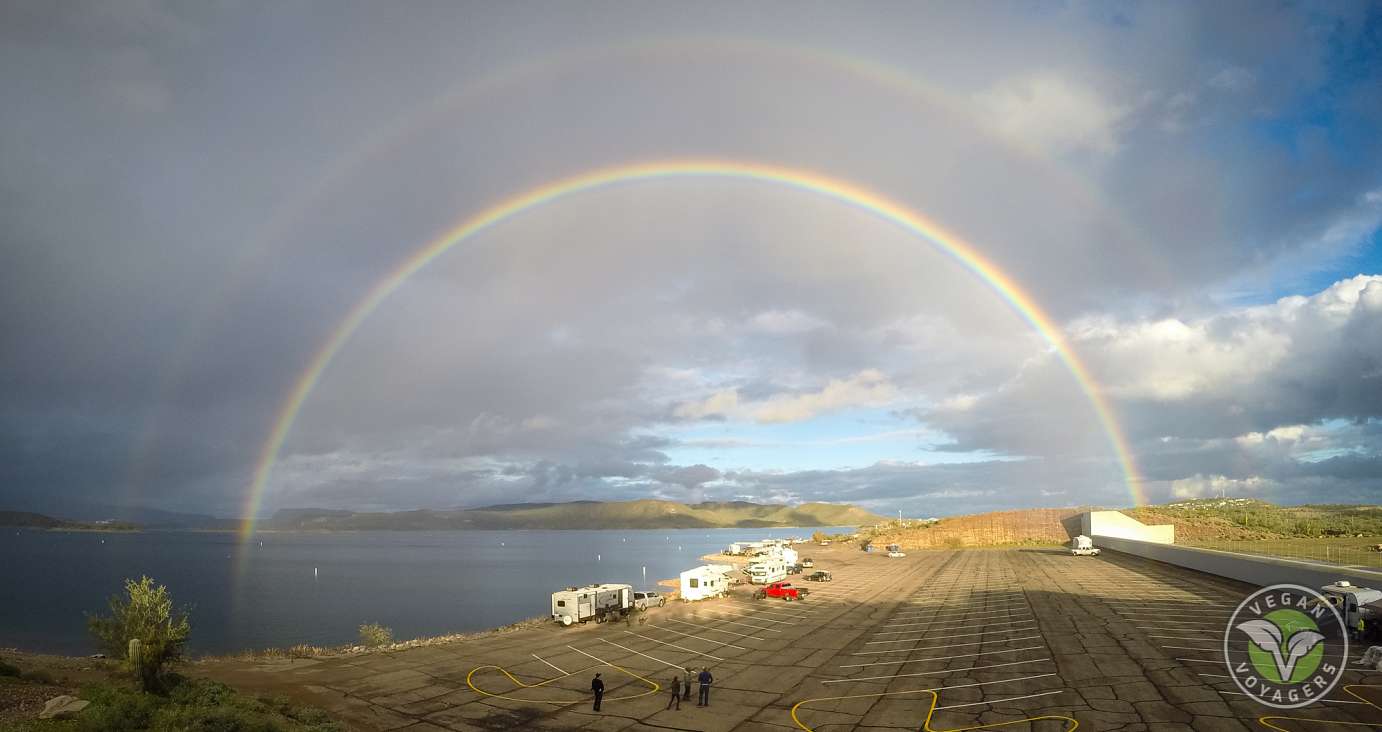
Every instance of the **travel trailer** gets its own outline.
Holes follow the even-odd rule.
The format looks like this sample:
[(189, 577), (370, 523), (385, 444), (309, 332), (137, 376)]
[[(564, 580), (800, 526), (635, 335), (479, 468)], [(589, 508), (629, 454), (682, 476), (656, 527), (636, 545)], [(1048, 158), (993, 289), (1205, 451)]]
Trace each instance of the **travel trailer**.
[(788, 574), (788, 564), (779, 557), (768, 556), (749, 564), (745, 571), (751, 583), (756, 584), (769, 584), (787, 579)]
[(569, 626), (575, 623), (584, 623), (592, 619), (600, 623), (619, 618), (627, 614), (633, 605), (632, 586), (627, 584), (600, 584), (581, 587), (571, 587), (551, 594), (551, 617), (564, 626)]
[(726, 595), (730, 582), (723, 569), (729, 565), (702, 565), (680, 573), (680, 594), (683, 601), (696, 601)]

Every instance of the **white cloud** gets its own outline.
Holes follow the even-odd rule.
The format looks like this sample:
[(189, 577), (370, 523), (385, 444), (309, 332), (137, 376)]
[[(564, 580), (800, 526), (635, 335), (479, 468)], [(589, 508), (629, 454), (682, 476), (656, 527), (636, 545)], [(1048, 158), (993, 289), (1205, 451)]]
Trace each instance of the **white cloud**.
[(1047, 72), (1008, 78), (974, 97), (980, 113), (996, 131), (1016, 141), (1056, 154), (1084, 149), (1102, 153), (1112, 153), (1117, 147), (1119, 126), (1129, 112), (1129, 108), (1106, 99), (1093, 89), (1058, 74)]
[(775, 395), (760, 401), (742, 402), (737, 388), (720, 390), (702, 400), (683, 403), (674, 408), (674, 415), (686, 419), (726, 418), (735, 419), (746, 419), (761, 423), (775, 423), (804, 421), (826, 413), (854, 407), (879, 407), (888, 405), (898, 398), (899, 391), (882, 372), (869, 368), (845, 379), (832, 379), (818, 391)]
[(1241, 479), (1235, 479), (1220, 475), (1212, 475), (1208, 476), (1197, 474), (1188, 478), (1172, 481), (1171, 486), (1171, 497), (1178, 499), (1188, 499), (1221, 496), (1232, 497), (1258, 493), (1273, 486), (1274, 482), (1258, 476)]
[(787, 310), (770, 310), (761, 312), (749, 319), (747, 326), (750, 331), (774, 335), (787, 335), (803, 333), (827, 326), (827, 322), (796, 309)]

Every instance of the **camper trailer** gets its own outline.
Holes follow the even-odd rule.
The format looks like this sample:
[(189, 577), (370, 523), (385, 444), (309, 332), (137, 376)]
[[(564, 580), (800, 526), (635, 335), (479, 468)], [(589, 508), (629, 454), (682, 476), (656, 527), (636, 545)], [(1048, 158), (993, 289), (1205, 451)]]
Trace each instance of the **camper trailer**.
[(1075, 556), (1097, 556), (1101, 552), (1098, 548), (1094, 546), (1090, 537), (1084, 535), (1080, 535), (1073, 538), (1071, 542), (1071, 554)]
[(730, 582), (725, 573), (725, 568), (729, 565), (702, 565), (680, 573), (680, 594), (683, 601), (696, 601), (726, 595)]
[(627, 584), (599, 584), (582, 587), (571, 587), (551, 594), (551, 614), (553, 619), (565, 626), (569, 626), (575, 623), (584, 623), (592, 619), (600, 623), (627, 615), (633, 604), (632, 586)]
[(768, 584), (786, 579), (788, 575), (788, 565), (778, 556), (768, 556), (749, 564), (746, 570), (750, 582), (754, 584)]

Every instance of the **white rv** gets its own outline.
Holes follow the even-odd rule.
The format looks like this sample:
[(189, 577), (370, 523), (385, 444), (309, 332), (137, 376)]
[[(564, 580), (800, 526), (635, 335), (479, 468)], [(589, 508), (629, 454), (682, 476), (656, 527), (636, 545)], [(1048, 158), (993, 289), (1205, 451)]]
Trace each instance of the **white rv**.
[(754, 584), (769, 584), (787, 579), (788, 574), (788, 566), (779, 556), (767, 556), (749, 564), (746, 570), (750, 582)]
[(581, 587), (571, 587), (551, 594), (551, 617), (566, 627), (578, 622), (583, 623), (593, 619), (601, 623), (626, 615), (633, 605), (632, 586), (627, 584), (600, 584)]
[(730, 582), (725, 573), (725, 568), (729, 565), (702, 565), (680, 573), (680, 594), (683, 601), (696, 601), (726, 595)]

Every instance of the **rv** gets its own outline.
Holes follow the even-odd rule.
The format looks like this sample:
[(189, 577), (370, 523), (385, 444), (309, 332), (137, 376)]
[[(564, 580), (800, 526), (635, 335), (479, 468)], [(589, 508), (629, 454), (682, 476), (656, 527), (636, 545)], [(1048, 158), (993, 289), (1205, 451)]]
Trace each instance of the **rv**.
[(746, 572), (752, 584), (769, 584), (787, 579), (788, 573), (788, 566), (780, 557), (771, 556), (760, 559), (748, 565)]
[(701, 600), (725, 595), (728, 591), (730, 582), (725, 573), (725, 568), (729, 565), (702, 565), (680, 573), (680, 593), (682, 600), (687, 602)]
[(626, 615), (633, 606), (632, 586), (627, 584), (600, 584), (581, 587), (571, 587), (551, 594), (551, 617), (566, 627), (578, 622), (583, 623), (593, 619), (600, 623)]

